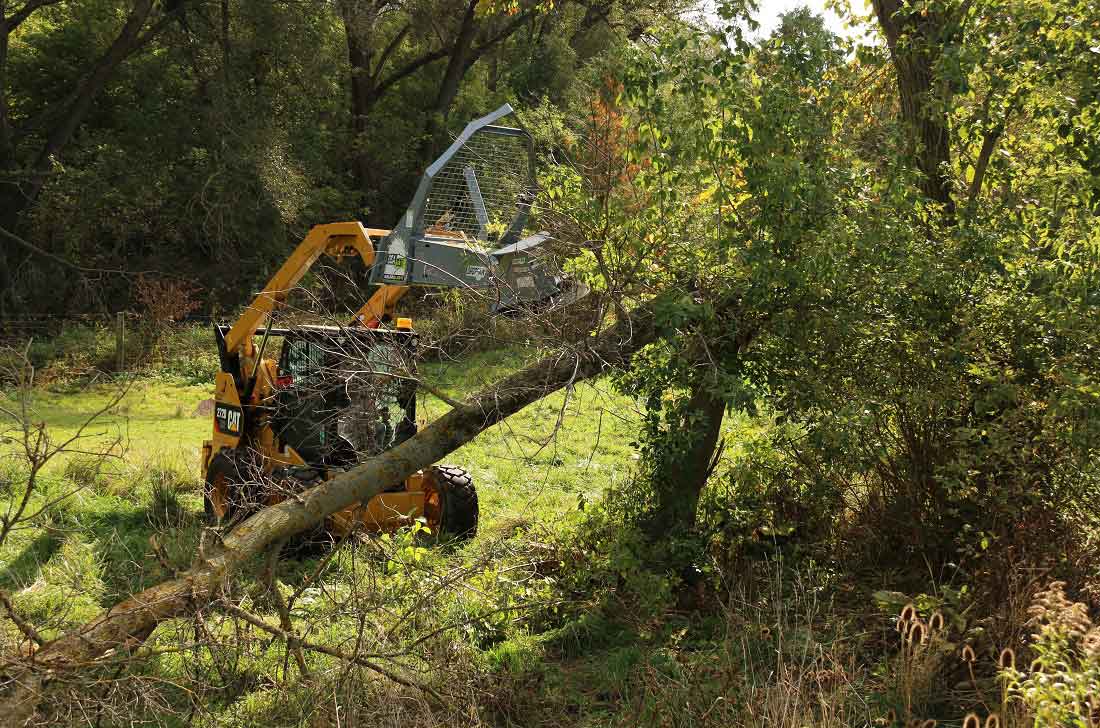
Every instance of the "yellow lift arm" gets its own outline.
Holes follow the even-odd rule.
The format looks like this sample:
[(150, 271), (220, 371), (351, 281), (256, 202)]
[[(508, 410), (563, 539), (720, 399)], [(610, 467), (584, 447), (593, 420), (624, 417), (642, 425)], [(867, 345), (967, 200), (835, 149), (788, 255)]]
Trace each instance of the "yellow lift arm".
[[(253, 339), (258, 329), (265, 325), (273, 312), (285, 303), (289, 294), (315, 262), (324, 254), (337, 259), (357, 255), (369, 269), (375, 261), (374, 239), (384, 238), (391, 231), (365, 227), (358, 222), (340, 222), (314, 226), (240, 317), (226, 333), (219, 345), (225, 358), (215, 381), (215, 420), (217, 424), (219, 408), (224, 409), (225, 427), (216, 426), (212, 440), (203, 444), (203, 470), (214, 452), (224, 447), (236, 448), (241, 438), (244, 408), (261, 403), (272, 391), (275, 373), (273, 361), (261, 361), (265, 352), (256, 350)], [(410, 287), (402, 285), (381, 285), (356, 314), (350, 325), (376, 328), (385, 317), (392, 314), (395, 305)], [(260, 435), (268, 449), (273, 445), (270, 429), (262, 429)], [(297, 462), (297, 457), (289, 456), (287, 462)], [(233, 366), (227, 368), (227, 361), (233, 361)]]
[[(250, 358), (254, 356), (252, 339), (256, 331), (262, 326), (273, 311), (285, 302), (288, 294), (322, 255), (328, 255), (338, 260), (350, 255), (358, 255), (369, 269), (373, 265), (375, 256), (372, 238), (382, 238), (389, 234), (390, 230), (367, 228), (357, 222), (340, 222), (314, 226), (225, 336), (226, 351)], [(391, 314), (396, 303), (408, 291), (408, 286), (382, 285), (359, 310), (353, 322), (372, 329), (387, 315)]]

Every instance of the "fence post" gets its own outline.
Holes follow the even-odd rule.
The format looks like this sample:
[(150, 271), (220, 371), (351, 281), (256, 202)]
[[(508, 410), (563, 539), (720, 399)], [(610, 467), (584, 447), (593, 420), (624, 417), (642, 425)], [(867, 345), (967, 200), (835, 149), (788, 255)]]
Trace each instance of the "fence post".
[(116, 314), (116, 371), (120, 373), (124, 371), (125, 365), (125, 314), (121, 311)]

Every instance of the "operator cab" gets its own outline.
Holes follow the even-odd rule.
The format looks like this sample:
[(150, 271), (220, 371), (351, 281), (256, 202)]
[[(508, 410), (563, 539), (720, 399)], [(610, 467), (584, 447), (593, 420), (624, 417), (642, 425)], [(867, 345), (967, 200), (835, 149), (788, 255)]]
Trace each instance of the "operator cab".
[(410, 331), (375, 329), (355, 329), (321, 326), (301, 326), (295, 328), (269, 332), (284, 338), (278, 364), (272, 416), (273, 430), (281, 445), (289, 445), (311, 466), (348, 467), (387, 450), (416, 434), (415, 334)]

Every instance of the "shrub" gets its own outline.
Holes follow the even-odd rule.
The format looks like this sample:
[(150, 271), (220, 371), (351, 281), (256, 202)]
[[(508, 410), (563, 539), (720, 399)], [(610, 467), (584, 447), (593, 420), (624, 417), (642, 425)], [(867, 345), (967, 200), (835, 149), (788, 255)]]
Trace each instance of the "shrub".
[[(39, 374), (38, 381), (44, 382), (82, 376), (98, 370), (113, 369), (116, 355), (115, 333), (111, 328), (97, 323), (72, 322), (65, 324), (56, 335), (33, 340), (28, 349), (28, 358)], [(128, 342), (127, 351), (131, 351), (136, 342)]]
[(181, 495), (196, 488), (197, 484), (194, 479), (186, 470), (181, 470), (175, 463), (161, 461), (139, 465), (131, 476), (129, 486), (131, 490), (136, 490), (143, 485), (148, 484), (150, 502), (148, 509), (148, 519), (153, 526), (177, 528), (184, 525), (190, 518), (189, 512), (181, 500)]
[(13, 494), (16, 489), (16, 483), (26, 483), (27, 473), (24, 466), (14, 458), (0, 458), (0, 495), (7, 496)]
[(455, 358), (475, 352), (530, 341), (533, 327), (538, 325), (531, 320), (522, 320), (491, 314), (489, 303), (479, 297), (473, 297), (459, 290), (449, 290), (423, 299), (413, 307), (412, 313), (422, 312), (415, 322), (415, 327), (421, 338), (421, 347), (426, 358), (433, 359)]
[(12, 595), (18, 611), (41, 631), (49, 632), (79, 623), (97, 614), (101, 610), (100, 600), (105, 593), (100, 556), (95, 545), (83, 540), (77, 535), (68, 535), (60, 546), (41, 567), (38, 578), (28, 587)]
[(99, 489), (106, 483), (106, 478), (103, 472), (104, 457), (90, 455), (74, 455), (65, 463), (63, 475), (76, 485), (85, 488)]
[(1029, 610), (1030, 624), (1034, 629), (1030, 646), (1036, 655), (1028, 667), (1002, 658), (1002, 675), (1007, 681), (1011, 695), (1021, 701), (1033, 718), (1035, 726), (1069, 726), (1092, 727), (1100, 720), (1100, 625), (1094, 624), (1084, 603), (1070, 601), (1065, 594), (1065, 582), (1055, 581), (1036, 595)]
[(138, 277), (135, 284), (135, 297), (145, 310), (145, 321), (158, 329), (172, 322), (177, 321), (200, 308), (201, 304), (195, 298), (199, 292), (198, 288), (181, 280), (167, 277), (154, 278), (143, 274)]
[(211, 340), (208, 350), (199, 352), (185, 352), (171, 356), (163, 357), (157, 369), (158, 373), (162, 375), (179, 379), (188, 384), (211, 384), (220, 370), (220, 360)]
[(175, 483), (163, 480), (156, 480), (152, 483), (151, 496), (151, 502), (148, 512), (149, 520), (154, 526), (162, 528), (173, 528), (181, 526), (189, 517), (188, 511), (182, 504), (180, 500), (180, 492)]

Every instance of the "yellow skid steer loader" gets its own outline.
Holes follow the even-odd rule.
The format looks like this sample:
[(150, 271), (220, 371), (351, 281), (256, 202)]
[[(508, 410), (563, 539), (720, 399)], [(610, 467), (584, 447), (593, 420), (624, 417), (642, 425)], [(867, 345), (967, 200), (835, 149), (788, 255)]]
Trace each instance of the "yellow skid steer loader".
[[(416, 336), (409, 319), (394, 317), (395, 305), (412, 286), (461, 287), (482, 290), (500, 310), (555, 299), (561, 282), (538, 255), (543, 233), (522, 238), (534, 193), (532, 137), (523, 130), (494, 124), (513, 110), (507, 105), (469, 124), (448, 149), (425, 171), (411, 204), (393, 230), (368, 228), (356, 221), (316, 225), (235, 323), (214, 325), (221, 366), (216, 378), (212, 436), (201, 448), (207, 517), (230, 526), (263, 505), (273, 503), (382, 453), (416, 433)], [(469, 538), (477, 532), (478, 500), (470, 474), (458, 467), (437, 465), (418, 472), (368, 501), (334, 515), (326, 525), (340, 534), (350, 529), (392, 530), (419, 518), (441, 538)], [(275, 327), (270, 320), (306, 272), (323, 254), (338, 260), (357, 256), (369, 270), (374, 292), (346, 326)], [(278, 356), (266, 356), (270, 340), (282, 340)]]

